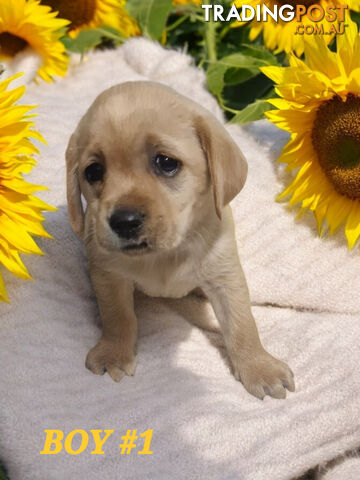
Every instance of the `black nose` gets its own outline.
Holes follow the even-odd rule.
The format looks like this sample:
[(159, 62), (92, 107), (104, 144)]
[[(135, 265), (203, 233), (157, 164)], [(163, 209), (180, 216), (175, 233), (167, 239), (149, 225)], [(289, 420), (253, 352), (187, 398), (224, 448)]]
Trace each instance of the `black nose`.
[(113, 231), (117, 233), (118, 236), (122, 238), (129, 239), (136, 237), (139, 233), (143, 224), (144, 215), (136, 209), (117, 209), (111, 216), (109, 220), (109, 224)]

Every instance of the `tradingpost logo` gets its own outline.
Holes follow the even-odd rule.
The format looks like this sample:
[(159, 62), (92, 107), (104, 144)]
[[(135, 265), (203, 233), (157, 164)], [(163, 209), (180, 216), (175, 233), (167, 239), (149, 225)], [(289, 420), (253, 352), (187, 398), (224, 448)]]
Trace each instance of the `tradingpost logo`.
[[(230, 22), (232, 21), (245, 22), (251, 21), (262, 22), (274, 21), (275, 23), (297, 21), (295, 34), (304, 35), (310, 35), (314, 34), (321, 35), (343, 34), (346, 26), (345, 20), (347, 5), (329, 5), (323, 6), (319, 4), (304, 0), (304, 4), (298, 4), (292, 1), (292, 4), (275, 4), (268, 6), (260, 2), (257, 6), (248, 5), (239, 1), (232, 4), (230, 10), (226, 11), (222, 5), (218, 4), (203, 4), (204, 13), (206, 22), (212, 21), (217, 22)], [(324, 28), (323, 20), (327, 22), (328, 28)]]

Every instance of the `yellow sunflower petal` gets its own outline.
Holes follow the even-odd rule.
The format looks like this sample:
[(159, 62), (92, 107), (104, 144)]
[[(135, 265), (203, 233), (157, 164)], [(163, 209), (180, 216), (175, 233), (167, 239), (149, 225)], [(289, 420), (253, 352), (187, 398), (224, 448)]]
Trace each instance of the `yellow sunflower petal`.
[(270, 110), (265, 113), (268, 118), (280, 128), (289, 132), (302, 132), (311, 130), (315, 114), (312, 110), (311, 112), (294, 110)]
[(1, 272), (0, 273), (0, 301), (2, 301), (8, 303), (9, 303), (9, 299), (7, 293), (5, 285)]
[[(43, 210), (55, 210), (55, 208), (48, 205), (42, 200), (33, 195), (33, 192), (46, 189), (45, 187), (31, 184), (23, 179), (22, 174), (30, 172), (36, 162), (32, 155), (39, 150), (32, 144), (31, 139), (43, 140), (42, 136), (33, 129), (34, 123), (28, 121), (29, 116), (27, 112), (33, 107), (24, 105), (20, 106), (14, 105), (24, 91), (23, 87), (8, 91), (6, 89), (14, 77), (0, 83), (0, 221), (0, 264), (15, 275), (23, 279), (31, 278), (19, 254), (24, 253), (43, 254), (33, 239), (32, 234), (48, 238), (52, 238), (41, 225), (44, 219), (42, 214)], [(0, 300), (8, 301), (7, 295), (3, 279), (0, 274)]]
[(337, 53), (330, 51), (323, 39), (315, 38), (306, 41), (305, 60), (301, 60), (292, 55), (290, 59), (290, 67), (267, 67), (262, 69), (265, 74), (277, 82), (276, 91), (281, 98), (268, 100), (278, 109), (265, 113), (271, 121), (291, 134), (291, 139), (284, 148), (279, 160), (287, 165), (286, 169), (295, 173), (293, 180), (276, 199), (281, 200), (287, 198), (290, 205), (298, 207), (300, 215), (307, 210), (312, 211), (316, 219), (319, 234), (323, 235), (327, 224), (329, 233), (334, 234), (343, 224), (349, 248), (353, 248), (360, 236), (360, 164), (359, 160), (360, 144), (360, 122), (358, 112), (360, 108), (360, 37), (357, 27), (350, 21), (346, 35), (338, 39)]
[(345, 233), (348, 241), (349, 249), (352, 249), (355, 245), (360, 236), (360, 210), (358, 205), (354, 203), (353, 207), (348, 217), (345, 228)]
[(6, 249), (0, 246), (0, 263), (12, 273), (20, 278), (27, 280), (31, 279), (27, 269), (21, 260), (18, 254), (15, 250)]
[[(236, 21), (231, 24), (231, 27), (240, 27), (246, 25), (250, 26), (249, 38), (252, 42), (262, 32), (265, 46), (277, 54), (283, 51), (287, 53), (295, 52), (296, 55), (300, 57), (304, 52), (306, 38), (311, 37), (322, 36), (324, 42), (327, 46), (336, 34), (331, 30), (341, 24), (337, 18), (334, 22), (328, 21), (325, 15), (321, 21), (313, 22), (305, 14), (299, 24), (295, 19), (289, 22), (286, 22), (280, 19), (276, 23), (271, 17), (264, 21), (258, 21), (255, 19), (249, 22), (240, 21)], [(265, 0), (261, 2), (253, 0), (235, 0), (234, 4), (239, 8), (245, 4), (255, 7), (260, 4), (264, 5), (272, 11), (282, 3), (277, 0)], [(304, 29), (308, 28), (318, 28), (323, 29), (325, 35), (319, 35), (315, 33), (311, 35), (297, 34), (297, 27), (303, 25)], [(337, 7), (345, 3), (340, 0), (319, 0), (315, 2), (324, 8), (333, 6)], [(346, 2), (350, 10), (360, 11), (360, 4), (359, 0), (351, 0)], [(306, 5), (310, 6), (310, 1)]]
[(7, 216), (3, 214), (0, 218), (0, 229), (2, 232), (6, 231), (6, 239), (11, 246), (15, 249), (23, 253), (32, 254), (37, 254), (41, 255), (42, 252), (27, 231), (26, 227), (21, 226), (13, 221)]
[[(60, 40), (65, 28), (70, 23), (66, 20), (57, 18), (54, 12), (52, 12), (48, 6), (40, 5), (39, 0), (7, 0), (0, 2), (0, 60), (11, 61), (15, 56), (26, 48), (28, 48), (35, 52), (42, 59), (42, 63), (37, 71), (37, 75), (47, 81), (51, 81), (54, 76), (64, 76), (67, 70), (68, 64), (68, 58), (63, 44)], [(8, 84), (4, 84), (3, 90), (6, 90)]]
[(329, 78), (333, 79), (343, 74), (342, 65), (338, 60), (336, 53), (329, 50), (323, 38), (323, 37), (313, 35), (305, 40), (305, 53), (306, 63), (310, 68), (311, 70), (318, 71), (322, 73)]
[(328, 203), (327, 213), (327, 217), (330, 228), (330, 233), (334, 234), (339, 227), (346, 219), (349, 214), (351, 200), (338, 195), (332, 198), (334, 199), (330, 202), (326, 202)]
[(316, 219), (318, 232), (319, 236), (322, 236), (324, 231), (324, 226), (323, 228), (325, 218), (328, 210), (328, 204), (324, 202), (321, 206), (316, 209), (315, 208), (314, 214)]
[(345, 28), (344, 34), (337, 37), (337, 57), (339, 62), (343, 63), (346, 73), (348, 74), (355, 68), (360, 66), (360, 61), (359, 57), (354, 57), (354, 51), (355, 41), (358, 34), (358, 29), (356, 23), (350, 21), (347, 28)]

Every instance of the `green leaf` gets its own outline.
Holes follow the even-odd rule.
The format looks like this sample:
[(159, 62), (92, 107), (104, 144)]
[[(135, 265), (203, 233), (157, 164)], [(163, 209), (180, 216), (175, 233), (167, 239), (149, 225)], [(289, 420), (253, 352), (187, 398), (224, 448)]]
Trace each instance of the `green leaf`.
[(172, 0), (127, 0), (126, 7), (131, 16), (137, 19), (143, 34), (152, 39), (159, 40), (165, 27), (167, 19), (172, 9)]
[(220, 66), (225, 66), (228, 68), (232, 67), (239, 68), (245, 68), (249, 69), (253, 68), (257, 68), (261, 66), (271, 65), (273, 64), (266, 59), (258, 58), (254, 56), (248, 55), (241, 53), (237, 53), (230, 55), (219, 60), (215, 63)]
[(246, 107), (240, 111), (230, 120), (229, 124), (244, 124), (252, 121), (259, 120), (265, 118), (264, 113), (273, 107), (264, 99), (260, 99), (250, 104)]
[(112, 39), (120, 43), (122, 43), (128, 39), (122, 35), (119, 31), (114, 28), (105, 25), (95, 29), (98, 31), (102, 33), (103, 33), (104, 38)]
[(208, 68), (207, 73), (207, 80), (208, 86), (211, 92), (215, 95), (220, 95), (225, 85), (224, 77), (227, 67), (222, 65), (215, 63)]
[(262, 60), (268, 65), (279, 65), (279, 63), (275, 55), (274, 55), (266, 48), (262, 45), (254, 44), (242, 44), (240, 48), (241, 48), (241, 52), (245, 55), (247, 55), (257, 59)]
[(350, 14), (351, 12), (351, 19), (357, 23), (360, 23), (360, 12), (351, 11)]
[(68, 51), (84, 54), (83, 53), (101, 43), (103, 36), (101, 33), (95, 30), (82, 30), (75, 39), (68, 37), (63, 37), (62, 41)]
[[(268, 56), (264, 53), (261, 58), (241, 53), (236, 53), (222, 58), (215, 63), (211, 64), (207, 71), (207, 80), (210, 91), (215, 95), (219, 95), (222, 93), (223, 89), (226, 84), (234, 84), (241, 83), (260, 73), (258, 67), (277, 64), (276, 58), (271, 55)], [(248, 72), (236, 75), (235, 71), (244, 70)], [(260, 56), (260, 50), (254, 49), (254, 53)], [(230, 70), (231, 70), (228, 76), (224, 75)]]
[(72, 52), (84, 54), (88, 50), (95, 47), (103, 42), (104, 39), (109, 39), (113, 40), (117, 43), (122, 43), (125, 39), (125, 37), (121, 36), (118, 31), (110, 27), (105, 26), (95, 29), (90, 29), (82, 30), (75, 39), (73, 39), (67, 36), (61, 39), (67, 50)]
[(259, 74), (258, 70), (236, 69), (232, 68), (225, 72), (224, 78), (226, 86), (227, 85), (237, 85), (243, 83), (251, 78), (252, 78)]

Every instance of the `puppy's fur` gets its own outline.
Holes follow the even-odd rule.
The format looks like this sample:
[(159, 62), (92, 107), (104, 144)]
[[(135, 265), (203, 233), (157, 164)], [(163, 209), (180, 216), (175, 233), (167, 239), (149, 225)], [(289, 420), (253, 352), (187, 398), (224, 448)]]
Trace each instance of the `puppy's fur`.
[[(136, 288), (151, 296), (183, 297), (199, 286), (211, 302), (223, 333), (234, 374), (251, 394), (261, 398), (268, 394), (276, 398), (284, 398), (287, 390), (294, 391), (293, 374), (286, 364), (271, 356), (262, 346), (251, 310), (248, 290), (237, 252), (230, 202), (241, 190), (246, 180), (247, 165), (242, 153), (221, 124), (205, 109), (167, 87), (152, 82), (129, 82), (112, 87), (99, 96), (82, 119), (71, 138), (66, 152), (67, 168), (67, 193), (70, 222), (75, 232), (84, 239), (88, 255), (92, 282), (98, 301), (103, 328), (101, 340), (87, 355), (86, 366), (97, 375), (106, 372), (117, 382), (126, 374), (133, 375), (135, 370), (134, 350), (137, 338), (137, 320), (134, 313), (133, 293)], [(129, 208), (140, 212), (144, 221), (137, 239), (122, 238), (110, 227), (109, 220), (115, 211)], [(176, 174), (170, 177), (159, 174), (153, 161), (159, 153), (178, 160), (180, 166)], [(83, 171), (95, 161), (103, 166), (104, 175), (101, 180), (89, 183)], [(86, 199), (87, 207), (84, 215), (81, 200), (81, 192)]]

